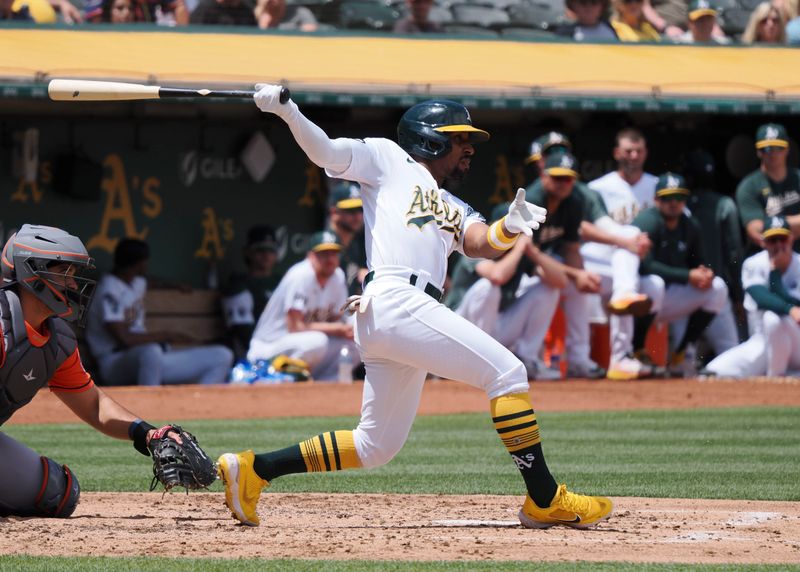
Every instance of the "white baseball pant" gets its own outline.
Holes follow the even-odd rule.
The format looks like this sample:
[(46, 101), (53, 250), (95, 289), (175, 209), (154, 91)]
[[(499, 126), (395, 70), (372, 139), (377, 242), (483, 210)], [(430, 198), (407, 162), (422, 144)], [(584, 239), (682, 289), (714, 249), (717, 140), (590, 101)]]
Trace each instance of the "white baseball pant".
[(800, 325), (788, 315), (781, 316), (771, 311), (764, 311), (763, 318), (764, 335), (766, 340), (767, 376), (781, 376), (786, 375), (787, 371), (800, 369)]
[(450, 310), (422, 291), (424, 284), (411, 285), (408, 280), (410, 272), (383, 275), (378, 268), (375, 278), (366, 287), (356, 322), (356, 338), (366, 369), (360, 422), (354, 432), (354, 444), (363, 467), (372, 467), (387, 463), (399, 452), (407, 438), (417, 410), (423, 385), (428, 372), (444, 378), (458, 380), (486, 391), (490, 399), (504, 395), (525, 392), (529, 389), (526, 371), (523, 365), (509, 350), (478, 327)]
[(719, 313), (724, 307), (728, 299), (728, 288), (723, 279), (717, 276), (713, 279), (711, 288), (702, 290), (688, 284), (680, 284), (672, 283), (667, 286), (663, 300), (662, 306), (657, 313), (656, 319), (662, 322), (670, 323), (678, 319), (689, 315), (693, 312), (700, 309), (710, 313)]
[(534, 283), (505, 310), (500, 312), (501, 288), (492, 284), (490, 280), (482, 277), (468, 289), (455, 312), (493, 337), (521, 358), (532, 361), (537, 358), (558, 303), (560, 291), (545, 284), (540, 280)]

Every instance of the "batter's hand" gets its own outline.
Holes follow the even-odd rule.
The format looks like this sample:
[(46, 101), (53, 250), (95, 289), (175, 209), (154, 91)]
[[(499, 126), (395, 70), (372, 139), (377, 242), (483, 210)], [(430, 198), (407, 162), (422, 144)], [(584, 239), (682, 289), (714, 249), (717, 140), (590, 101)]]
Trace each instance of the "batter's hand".
[(263, 112), (269, 112), (282, 117), (286, 114), (291, 111), (295, 104), (290, 100), (283, 104), (280, 101), (280, 97), (282, 86), (279, 85), (265, 84), (260, 83), (255, 85), (257, 91), (254, 95), (254, 101), (257, 107)]
[(508, 231), (515, 234), (522, 232), (527, 236), (532, 236), (532, 231), (538, 229), (541, 223), (545, 222), (547, 210), (525, 200), (525, 189), (519, 187), (514, 201), (510, 204), (508, 214), (505, 219), (505, 226)]

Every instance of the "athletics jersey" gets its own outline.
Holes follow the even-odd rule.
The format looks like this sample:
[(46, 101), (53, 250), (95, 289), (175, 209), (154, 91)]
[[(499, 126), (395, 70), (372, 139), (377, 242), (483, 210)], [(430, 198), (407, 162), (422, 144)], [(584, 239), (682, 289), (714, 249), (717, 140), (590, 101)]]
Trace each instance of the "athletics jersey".
[[(742, 285), (745, 290), (750, 287), (760, 285), (770, 287), (770, 274), (771, 270), (768, 252), (764, 250), (746, 259), (742, 267)], [(800, 299), (800, 254), (793, 253), (793, 259), (786, 271), (780, 278), (787, 293), (795, 299)], [(745, 309), (750, 312), (758, 310), (757, 302), (747, 293), (744, 302)]]
[(425, 166), (417, 162), (394, 142), (387, 139), (370, 138), (363, 140), (351, 140), (352, 160), (348, 168), (341, 172), (326, 171), (329, 176), (360, 182), (366, 233), (367, 264), (370, 271), (387, 265), (429, 272), (431, 283), (441, 288), (445, 280), (448, 256), (455, 250), (463, 253), (463, 235), (470, 224), (485, 220), (467, 204), (439, 186)]
[(130, 284), (113, 274), (107, 274), (99, 281), (94, 302), (90, 307), (87, 320), (86, 337), (93, 356), (99, 358), (119, 349), (118, 342), (107, 329), (106, 323), (114, 323), (123, 322), (129, 325), (129, 331), (133, 333), (146, 333), (144, 299), (147, 288), (147, 280), (140, 276), (135, 277)]
[(341, 320), (340, 309), (347, 300), (348, 292), (344, 273), (341, 268), (337, 268), (334, 273), (322, 287), (309, 260), (306, 259), (295, 264), (289, 269), (270, 299), (259, 319), (252, 337), (264, 343), (271, 343), (289, 333), (286, 316), (291, 309), (301, 312), (305, 323), (318, 322), (336, 322)]
[(621, 177), (617, 171), (613, 171), (589, 183), (589, 187), (599, 193), (602, 197), (610, 217), (619, 224), (629, 225), (639, 212), (654, 205), (655, 188), (659, 178), (645, 172), (635, 184), (631, 185)]

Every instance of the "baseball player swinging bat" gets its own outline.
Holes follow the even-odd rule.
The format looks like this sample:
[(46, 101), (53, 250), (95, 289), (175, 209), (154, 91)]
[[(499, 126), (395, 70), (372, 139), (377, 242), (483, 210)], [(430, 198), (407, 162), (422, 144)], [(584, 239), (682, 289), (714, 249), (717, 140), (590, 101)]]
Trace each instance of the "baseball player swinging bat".
[[(249, 90), (217, 90), (163, 87), (132, 83), (67, 79), (52, 79), (48, 85), (48, 93), (51, 100), (58, 101), (104, 101), (127, 100), (142, 100), (187, 97), (222, 98), (252, 98), (256, 91)], [(282, 87), (279, 101), (283, 104), (290, 100), (291, 94), (288, 88)]]

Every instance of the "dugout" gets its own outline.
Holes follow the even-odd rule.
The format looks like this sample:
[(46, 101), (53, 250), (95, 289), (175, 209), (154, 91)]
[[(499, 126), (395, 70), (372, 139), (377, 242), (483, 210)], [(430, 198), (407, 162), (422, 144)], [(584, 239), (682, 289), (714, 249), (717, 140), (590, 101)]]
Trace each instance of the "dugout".
[[(189, 101), (54, 103), (46, 98), (46, 80), (53, 77), (123, 80), (161, 85), (242, 88), (261, 80), (286, 83), (305, 113), (334, 136), (392, 136), (403, 108), (434, 95), (460, 99), (472, 110), (474, 123), (492, 132), (492, 140), (478, 150), (470, 178), (457, 193), (483, 213), (531, 180), (524, 163), (531, 140), (548, 129), (561, 129), (572, 138), (585, 180), (612, 169), (613, 133), (627, 125), (641, 126), (650, 144), (649, 172), (680, 168), (681, 153), (698, 145), (710, 150), (718, 164), (718, 191), (731, 194), (739, 178), (757, 165), (752, 146), (756, 127), (767, 120), (783, 122), (793, 137), (800, 137), (800, 85), (791, 85), (791, 70), (800, 68), (800, 51), (791, 48), (707, 47), (603, 44), (487, 39), (446, 36), (430, 39), (329, 32), (306, 34), (202, 28), (177, 31), (143, 27), (34, 27), (14, 25), (0, 28), (0, 195), (3, 236), (24, 222), (60, 225), (83, 237), (101, 270), (107, 270), (116, 239), (135, 235), (153, 244), (152, 273), (202, 286), (212, 264), (222, 276), (241, 264), (241, 246), (248, 226), (267, 222), (277, 228), (283, 266), (303, 256), (307, 234), (323, 223), (326, 191), (322, 171), (309, 164), (280, 120), (258, 112), (251, 102)], [(797, 165), (797, 146), (793, 145), (792, 161)]]

